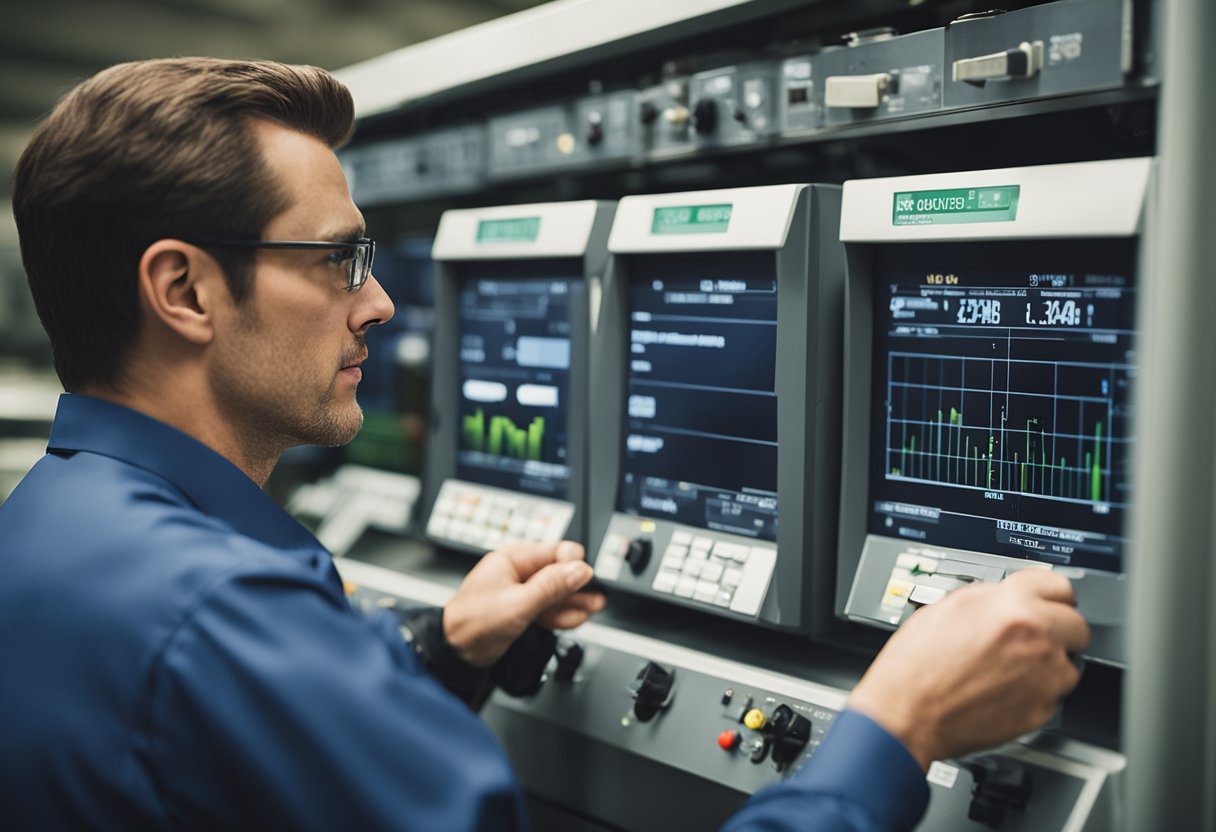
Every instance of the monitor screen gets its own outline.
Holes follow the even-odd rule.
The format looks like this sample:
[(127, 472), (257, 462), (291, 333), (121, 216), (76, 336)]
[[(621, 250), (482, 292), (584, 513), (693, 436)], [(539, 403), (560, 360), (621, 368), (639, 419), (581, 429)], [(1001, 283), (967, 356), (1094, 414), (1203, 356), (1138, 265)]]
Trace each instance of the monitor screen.
[(777, 400), (775, 384), (778, 303), (774, 256), (769, 252), (642, 257), (631, 261), (625, 427), (619, 507), (625, 513), (671, 520), (686, 525), (769, 540), (777, 539)]
[(430, 254), (432, 242), (430, 238), (410, 237), (377, 250), (374, 266), (375, 277), (395, 304), (395, 314), (389, 321), (371, 328), (366, 335), (368, 355), (356, 396), (364, 412), (364, 423), (358, 435), (343, 451), (345, 461), (414, 475), (421, 473), (429, 400), (430, 352), (434, 323), (434, 267)]
[(870, 460), (870, 533), (877, 535), (1058, 564), (1121, 572), (1132, 436), (1130, 387), (1134, 378), (1135, 244), (1130, 239), (889, 245), (876, 250)]
[(470, 275), (459, 288), (460, 375), (457, 477), (467, 481), (560, 499), (568, 497), (570, 474), (567, 445), (572, 291), (581, 288), (581, 279), (525, 273), (519, 275)]

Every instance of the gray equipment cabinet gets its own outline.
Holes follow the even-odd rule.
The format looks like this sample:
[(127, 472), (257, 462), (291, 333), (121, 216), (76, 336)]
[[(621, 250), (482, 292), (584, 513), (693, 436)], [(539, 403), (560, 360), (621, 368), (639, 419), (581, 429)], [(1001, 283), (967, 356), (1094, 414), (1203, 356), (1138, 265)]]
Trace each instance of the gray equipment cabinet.
[[(615, 206), (612, 202), (584, 201), (448, 210), (442, 217), (432, 253), (436, 264), (436, 330), (431, 419), (424, 514), (427, 538), (445, 547), (481, 554), (514, 539), (550, 542), (568, 539), (584, 542), (589, 346), (593, 304), (607, 261), (605, 245)], [(521, 337), (516, 331), (519, 321), (503, 311), (499, 344), (469, 345), (462, 343), (462, 291), (486, 279), (506, 288), (546, 280), (567, 285), (568, 316), (554, 324), (569, 335), (557, 339), (562, 367), (540, 354), (550, 339)], [(517, 401), (543, 414), (529, 425), (495, 428), (494, 406), (514, 408)], [(542, 460), (531, 444), (541, 445), (545, 432), (564, 435), (561, 460)], [(529, 384), (528, 368), (552, 366), (562, 371), (565, 386)], [(502, 381), (481, 382), (467, 377), (491, 349)], [(479, 420), (486, 447), (470, 448), (466, 436), (470, 418)], [(513, 455), (503, 448), (511, 443), (503, 434), (519, 432), (522, 446)], [(461, 460), (472, 451), (478, 456), (461, 477)], [(471, 402), (487, 402), (475, 416), (465, 411)]]
[[(624, 198), (620, 205), (609, 243), (612, 257), (593, 354), (590, 547), (598, 579), (621, 589), (727, 617), (778, 628), (811, 631), (830, 624), (838, 455), (840, 368), (839, 357), (843, 252), (837, 241), (839, 186), (784, 185)], [(724, 310), (766, 290), (771, 301), (733, 320)], [(645, 296), (659, 312), (635, 306)]]
[(844, 372), (852, 380), (845, 399), (838, 605), (850, 619), (894, 628), (916, 607), (935, 602), (953, 589), (975, 581), (993, 581), (1022, 568), (1053, 568), (1070, 578), (1094, 633), (1088, 656), (1120, 665), (1125, 661), (1125, 511), (1136, 493), (1131, 462), (1137, 311), (1152, 297), (1153, 281), (1140, 265), (1144, 212), (1154, 161), (1144, 158), (846, 182), (841, 231), (849, 256)]

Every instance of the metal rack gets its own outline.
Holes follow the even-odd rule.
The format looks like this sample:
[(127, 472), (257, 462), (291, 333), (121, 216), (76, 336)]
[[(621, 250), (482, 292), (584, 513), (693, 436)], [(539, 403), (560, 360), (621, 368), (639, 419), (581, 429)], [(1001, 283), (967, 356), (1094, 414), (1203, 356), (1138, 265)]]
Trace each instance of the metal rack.
[[(1216, 160), (1210, 150), (1216, 131), (1216, 52), (1209, 43), (1216, 34), (1216, 4), (1205, 0), (1156, 0), (1143, 3), (1157, 24), (1154, 74), (1162, 83), (981, 108), (948, 110), (879, 123), (859, 124), (776, 138), (762, 147), (738, 148), (653, 164), (617, 164), (566, 185), (559, 198), (607, 196), (603, 176), (635, 176), (629, 183), (642, 189), (660, 187), (668, 167), (720, 164), (722, 158), (746, 159), (763, 169), (763, 154), (791, 153), (794, 167), (850, 144), (949, 128), (994, 130), (990, 122), (1107, 113), (1123, 108), (1155, 109), (1139, 151), (1156, 152), (1161, 169), (1145, 223), (1152, 231), (1144, 258), (1155, 290), (1139, 311), (1143, 334), (1135, 406), (1138, 418), (1135, 466), (1138, 484), (1132, 512), (1130, 658), (1122, 682), (1122, 750), (1130, 762), (1123, 781), (1124, 829), (1216, 829), (1216, 611), (1216, 431), (1216, 328), (1211, 319), (1216, 310), (1216, 240), (1209, 206), (1216, 191)], [(384, 56), (338, 73), (355, 94), (357, 113), (365, 122), (401, 116), (460, 99), (528, 84), (695, 34), (784, 13), (799, 5), (781, 0), (684, 0), (670, 3), (561, 0), (555, 3)], [(435, 204), (393, 209), (395, 214), (435, 216)], [(553, 184), (530, 182), (522, 190), (532, 200)], [(885, 4), (869, 3), (877, 17)], [(801, 3), (819, 10), (829, 2)]]

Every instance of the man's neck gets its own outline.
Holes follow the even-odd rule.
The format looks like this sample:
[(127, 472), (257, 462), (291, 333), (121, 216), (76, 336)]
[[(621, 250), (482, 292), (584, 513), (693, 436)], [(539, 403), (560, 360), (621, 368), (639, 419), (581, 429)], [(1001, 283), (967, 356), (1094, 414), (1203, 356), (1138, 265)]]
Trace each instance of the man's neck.
[(266, 439), (252, 438), (250, 434), (242, 434), (219, 410), (213, 402), (171, 394), (151, 395), (138, 390), (119, 390), (92, 387), (79, 391), (84, 394), (130, 408), (178, 429), (228, 459), (260, 487), (264, 487), (286, 446)]

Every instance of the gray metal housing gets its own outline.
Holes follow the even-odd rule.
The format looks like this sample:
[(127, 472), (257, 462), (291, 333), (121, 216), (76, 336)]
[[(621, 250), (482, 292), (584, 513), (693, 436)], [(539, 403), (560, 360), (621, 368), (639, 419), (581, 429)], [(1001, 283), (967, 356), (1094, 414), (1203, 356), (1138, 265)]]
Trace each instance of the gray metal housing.
[[(838, 239), (840, 188), (834, 185), (809, 185), (798, 194), (785, 245), (773, 251), (779, 296), (776, 377), (778, 400), (778, 557), (770, 585), (757, 615), (751, 616), (657, 592), (650, 588), (661, 561), (657, 555), (639, 577), (624, 571), (614, 585), (621, 589), (727, 617), (782, 629), (816, 633), (831, 626), (839, 460), (841, 366), (839, 360), (844, 259)], [(626, 358), (629, 323), (628, 290), (633, 254), (613, 254), (606, 280), (592, 360), (591, 431), (589, 501), (589, 556), (594, 564), (600, 544), (614, 520), (639, 518), (616, 512), (621, 466), (626, 389)], [(652, 536), (656, 553), (662, 553), (673, 533), (673, 522), (653, 519), (658, 528)], [(696, 240), (689, 240), (689, 248), (655, 256), (676, 258), (695, 250)]]
[[(1121, 160), (941, 175), (968, 178), (990, 176), (1022, 182), (1028, 195), (1032, 186), (1041, 194), (1033, 211), (1024, 211), (1016, 223), (913, 227), (889, 227), (889, 202), (871, 204), (869, 213), (884, 219), (846, 214), (842, 226), (848, 265), (845, 289), (844, 374), (851, 381), (844, 394), (836, 613), (860, 622), (886, 628), (898, 626), (880, 613), (878, 604), (899, 553), (910, 544), (908, 540), (867, 533), (870, 504), (870, 429), (875, 245), (907, 245), (922, 240), (969, 242), (1000, 239), (1021, 239), (1032, 245), (1036, 239), (1055, 237), (1068, 239), (1134, 237), (1140, 238), (1136, 263), (1137, 321), (1143, 320), (1156, 291), (1147, 258), (1152, 234), (1152, 221), (1143, 207), (1153, 200), (1152, 160), (1143, 159)], [(1079, 608), (1091, 625), (1093, 636), (1086, 657), (1119, 666), (1126, 662), (1127, 574), (1056, 566), (1073, 584)], [(998, 580), (1009, 571), (1032, 566), (1035, 562), (999, 555), (934, 546), (975, 567), (981, 580)], [(914, 186), (933, 177), (911, 177), (900, 180), (872, 180), (868, 197)], [(1125, 186), (1118, 199), (1105, 194), (1094, 199), (1094, 182), (1102, 180), (1112, 181), (1116, 187)], [(1129, 536), (1124, 563), (1132, 563), (1143, 548)], [(1133, 501), (1141, 499), (1142, 484), (1135, 485)], [(1101, 206), (1085, 211), (1085, 198)]]
[[(970, 106), (1121, 87), (1132, 68), (1132, 5), (1130, 0), (1064, 0), (992, 16), (955, 22), (946, 27), (944, 104), (948, 107)], [(1022, 44), (1037, 66), (1030, 76), (971, 82), (953, 79), (958, 62), (1018, 49)]]
[[(567, 435), (567, 445), (571, 474), (568, 501), (575, 507), (567, 538), (585, 543), (585, 514), (587, 479), (588, 401), (592, 307), (591, 299), (606, 270), (608, 257), (606, 243), (617, 203), (609, 201), (597, 202), (594, 219), (582, 257), (536, 255), (519, 259), (555, 263), (565, 261), (571, 264), (570, 275), (583, 277), (581, 285), (572, 286), (570, 307), (571, 363)], [(459, 428), (459, 329), (458, 314), (460, 282), (472, 267), (488, 261), (469, 259), (437, 259), (435, 277), (435, 336), (431, 406), (423, 505), (419, 517), (424, 528), (443, 482), (455, 477)], [(480, 553), (484, 550), (445, 541), (445, 547)]]
[[(936, 111), (942, 107), (942, 64), (944, 29), (933, 29), (896, 37), (825, 50), (812, 57), (814, 94), (825, 127), (850, 124)], [(884, 78), (887, 85), (877, 93), (872, 106), (835, 107), (827, 88), (831, 81), (848, 77), (850, 84), (867, 84), (873, 93), (878, 78)]]

